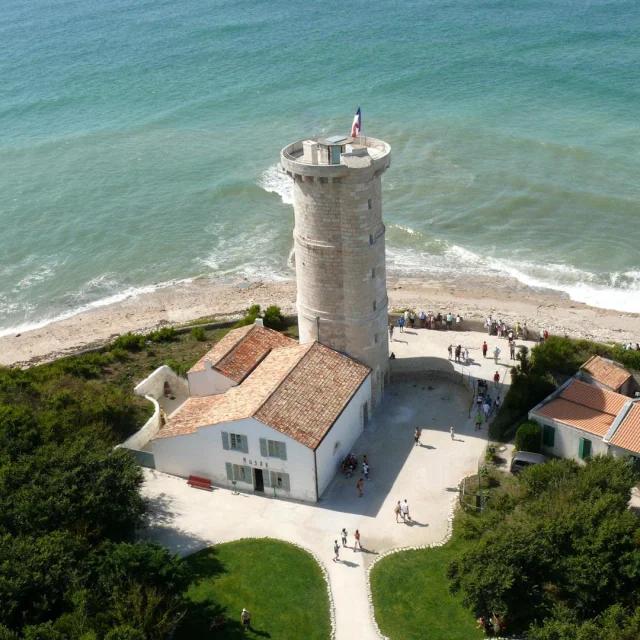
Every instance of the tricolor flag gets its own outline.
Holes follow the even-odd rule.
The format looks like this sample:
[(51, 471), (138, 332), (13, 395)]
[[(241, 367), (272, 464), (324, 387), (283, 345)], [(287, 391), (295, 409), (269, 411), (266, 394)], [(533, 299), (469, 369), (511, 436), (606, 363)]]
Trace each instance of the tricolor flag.
[(362, 121), (361, 114), (361, 110), (359, 106), (355, 115), (352, 126), (351, 137), (356, 137), (360, 134)]

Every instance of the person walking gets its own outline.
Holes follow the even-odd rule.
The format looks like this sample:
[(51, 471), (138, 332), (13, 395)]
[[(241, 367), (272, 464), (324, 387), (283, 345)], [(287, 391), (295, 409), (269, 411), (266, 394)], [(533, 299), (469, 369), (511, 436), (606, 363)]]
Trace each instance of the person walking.
[(394, 326), (393, 323), (390, 323), (389, 326), (389, 333), (390, 341), (394, 340), (393, 339)]
[(341, 532), (341, 534), (342, 546), (345, 547), (347, 546), (347, 542), (348, 534), (346, 528), (343, 528)]
[(488, 346), (486, 342), (487, 341), (483, 342), (482, 349), (483, 357), (486, 358), (487, 354)]
[(511, 360), (515, 360), (515, 351), (516, 347), (515, 342), (511, 342), (510, 345), (510, 358)]
[(367, 481), (369, 480), (369, 465), (365, 463), (363, 465), (363, 472), (364, 476)]
[(450, 431), (451, 439), (454, 440), (454, 429), (453, 425), (450, 427)]
[(404, 332), (405, 320), (403, 316), (400, 316), (398, 319), (397, 323), (399, 328), (400, 333), (402, 333)]
[(486, 400), (482, 407), (485, 419), (485, 422), (489, 422), (488, 421), (490, 410), (490, 406)]
[(407, 499), (405, 499), (401, 506), (402, 513), (403, 515), (403, 519), (407, 520), (411, 520), (410, 514), (409, 511), (409, 507)]
[(500, 397), (498, 396), (494, 404), (496, 413), (497, 413), (501, 405)]
[(420, 439), (421, 433), (420, 429), (416, 426), (414, 432), (414, 446), (419, 446), (420, 444)]
[(494, 347), (493, 353), (494, 357), (494, 361), (497, 365), (498, 362), (498, 359), (500, 354), (500, 350), (498, 346), (497, 345), (495, 346)]
[(475, 419), (475, 431), (477, 431), (481, 429), (483, 420), (481, 411), (479, 409), (476, 414)]
[(452, 359), (453, 351), (453, 346), (450, 344), (448, 347), (448, 359), (450, 360)]
[(339, 545), (337, 540), (335, 540), (334, 543), (334, 556), (333, 561), (338, 563), (339, 559), (340, 545)]
[(249, 611), (244, 608), (243, 609), (241, 615), (241, 623), (244, 629), (247, 630), (251, 629), (251, 615)]
[(359, 532), (360, 531), (356, 529), (354, 536), (354, 553), (358, 547), (362, 552), (362, 550), (361, 537)]
[(464, 352), (465, 363), (468, 367), (469, 363), (469, 349), (465, 347)]
[(399, 500), (397, 504), (394, 508), (394, 512), (396, 517), (396, 522), (399, 522), (398, 517), (400, 514), (401, 516), (401, 503)]
[(497, 388), (499, 384), (500, 380), (500, 375), (498, 371), (496, 371), (493, 377), (494, 387)]
[(358, 497), (363, 497), (363, 479), (361, 478), (357, 484), (356, 487), (358, 490)]
[(455, 320), (456, 331), (461, 329), (461, 325), (462, 319), (460, 315), (458, 314), (457, 313)]

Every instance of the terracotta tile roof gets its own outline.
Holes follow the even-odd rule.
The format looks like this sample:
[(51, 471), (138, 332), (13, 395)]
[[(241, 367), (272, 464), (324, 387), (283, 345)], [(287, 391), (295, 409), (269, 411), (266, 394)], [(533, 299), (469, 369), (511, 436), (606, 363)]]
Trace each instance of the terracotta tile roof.
[(613, 364), (598, 356), (594, 356), (581, 367), (590, 373), (593, 379), (616, 391), (633, 375), (631, 373), (620, 366)]
[(213, 368), (238, 384), (249, 374), (271, 349), (278, 347), (284, 347), (296, 344), (294, 340), (282, 334), (267, 328), (254, 324), (231, 331), (193, 366), (189, 373), (205, 370), (205, 360), (210, 359)]
[(613, 416), (616, 416), (629, 398), (620, 394), (591, 385), (575, 379), (560, 395), (560, 397), (570, 401), (593, 409), (597, 411), (607, 413)]
[(226, 393), (202, 397), (191, 397), (174, 413), (163, 428), (155, 435), (158, 439), (193, 433), (200, 427), (213, 425), (251, 417), (277, 388), (290, 371), (311, 348), (313, 343), (299, 345), (293, 341), (293, 346), (272, 350), (254, 371), (238, 386), (230, 388)]
[(223, 394), (189, 399), (180, 407), (155, 437), (158, 439), (193, 433), (200, 427), (229, 422), (252, 416), (313, 450), (317, 447), (355, 393), (370, 374), (369, 368), (325, 346), (313, 342), (302, 345), (275, 348), (242, 383)]
[(323, 345), (314, 342), (312, 347), (298, 365), (285, 379), (279, 387), (255, 415), (257, 419), (303, 444), (308, 447), (315, 450), (337, 419), (345, 407), (370, 373), (369, 368)]
[(620, 424), (610, 442), (612, 444), (637, 454), (640, 454), (640, 402), (634, 402), (632, 406)]
[(536, 411), (535, 410), (534, 415), (540, 415), (577, 428), (602, 437), (606, 434), (614, 420), (615, 416), (560, 398), (556, 398)]

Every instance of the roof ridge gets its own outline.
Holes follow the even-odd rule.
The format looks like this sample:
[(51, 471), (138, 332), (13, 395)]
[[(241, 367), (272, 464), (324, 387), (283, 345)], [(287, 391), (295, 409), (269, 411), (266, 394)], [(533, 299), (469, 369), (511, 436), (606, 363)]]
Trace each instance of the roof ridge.
[[(288, 347), (279, 347), (279, 349), (284, 349), (296, 347), (307, 348), (302, 355), (290, 369), (285, 374), (280, 381), (266, 397), (258, 407), (252, 414), (253, 418), (259, 412), (268, 401), (283, 384), (289, 376), (300, 364), (307, 356), (313, 346), (318, 341), (312, 341), (314, 342), (303, 344), (297, 343)], [(272, 349), (273, 352), (275, 349)]]
[[(240, 339), (229, 347), (228, 350), (221, 355), (216, 364), (220, 362), (229, 355), (232, 351), (240, 346), (248, 337), (253, 331), (257, 325), (253, 324), (240, 338)], [(234, 330), (240, 330), (245, 327), (239, 327)]]

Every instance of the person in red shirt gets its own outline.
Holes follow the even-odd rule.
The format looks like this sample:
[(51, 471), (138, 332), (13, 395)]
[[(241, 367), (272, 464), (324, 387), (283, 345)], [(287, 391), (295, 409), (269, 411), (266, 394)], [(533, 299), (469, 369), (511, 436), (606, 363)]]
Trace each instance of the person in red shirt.
[(361, 478), (357, 484), (356, 486), (358, 490), (359, 494), (358, 498), (359, 497), (363, 497), (363, 479)]
[(500, 381), (500, 375), (498, 371), (496, 371), (493, 379), (494, 381), (494, 385), (498, 385)]
[(486, 358), (486, 356), (488, 348), (486, 341), (485, 341), (482, 346), (482, 349), (483, 357)]

